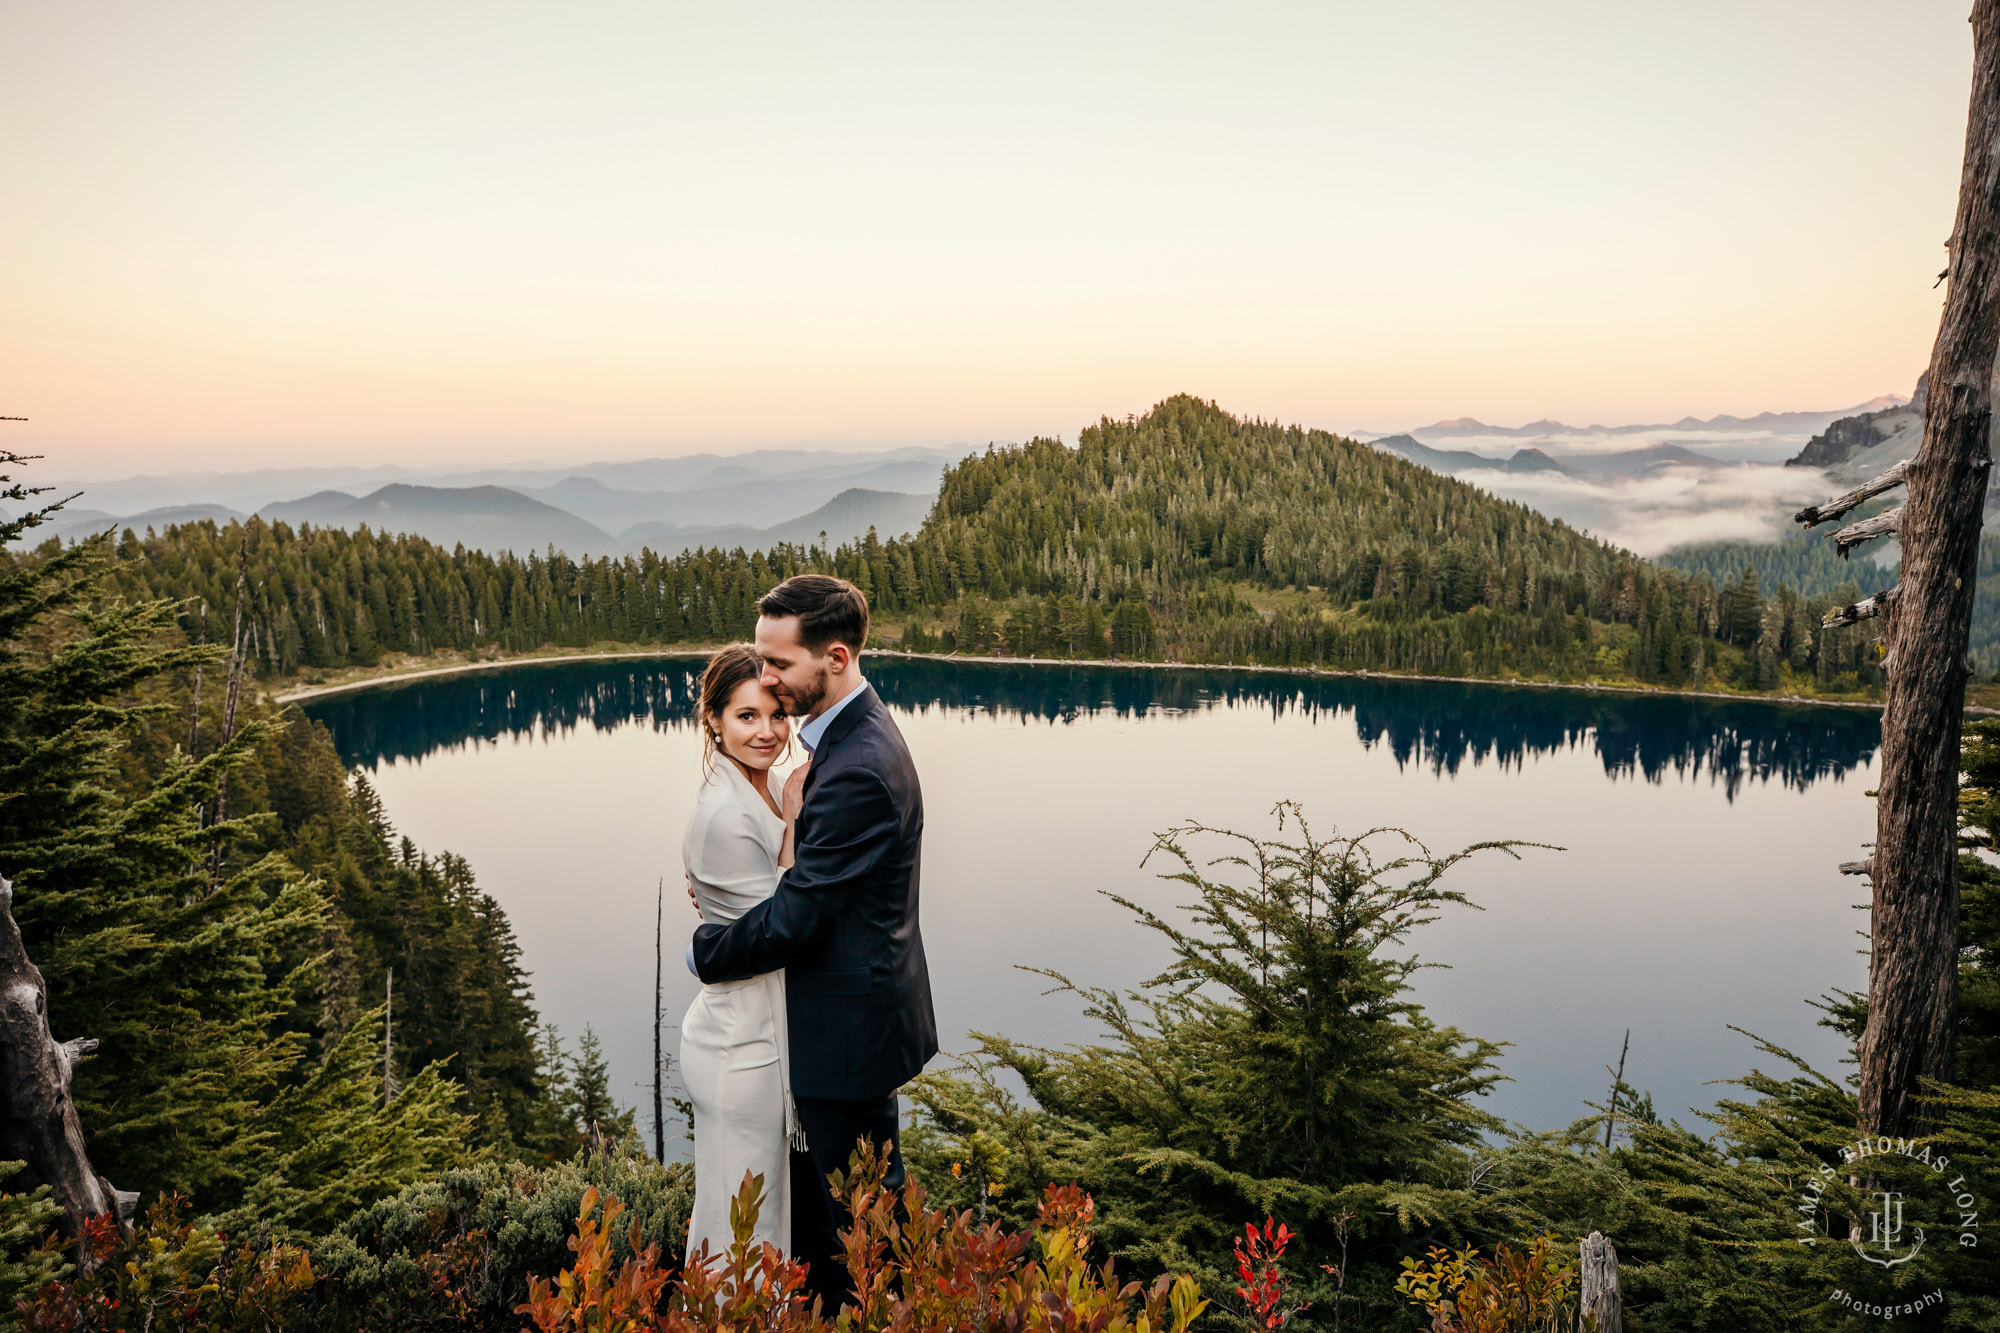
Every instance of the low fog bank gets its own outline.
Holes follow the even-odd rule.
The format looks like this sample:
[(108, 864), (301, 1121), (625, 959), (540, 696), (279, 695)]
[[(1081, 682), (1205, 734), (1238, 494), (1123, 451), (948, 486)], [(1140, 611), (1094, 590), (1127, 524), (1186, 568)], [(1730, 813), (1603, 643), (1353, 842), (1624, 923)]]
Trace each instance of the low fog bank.
[(1796, 530), (1791, 516), (1804, 505), (1831, 497), (1841, 489), (1818, 470), (1756, 463), (1722, 468), (1666, 467), (1629, 477), (1471, 468), (1452, 474), (1496, 496), (1517, 501), (1642, 556), (1653, 557), (1680, 546), (1717, 541), (1779, 542)]

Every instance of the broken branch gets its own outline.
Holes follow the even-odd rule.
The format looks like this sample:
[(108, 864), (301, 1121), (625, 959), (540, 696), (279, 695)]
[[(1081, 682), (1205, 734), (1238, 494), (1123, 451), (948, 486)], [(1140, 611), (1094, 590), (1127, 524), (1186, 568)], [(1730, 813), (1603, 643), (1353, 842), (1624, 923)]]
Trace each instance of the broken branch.
[(1837, 628), (1855, 624), (1862, 620), (1884, 613), (1898, 595), (1898, 587), (1891, 587), (1861, 600), (1836, 609), (1827, 613), (1822, 623), (1822, 628)]
[(1844, 557), (1850, 549), (1872, 539), (1898, 533), (1905, 506), (1898, 506), (1879, 515), (1849, 525), (1834, 532), (1834, 543)]
[(1906, 482), (1910, 460), (1905, 459), (1870, 481), (1821, 505), (1805, 507), (1795, 515), (1795, 522), (1811, 527), (1839, 517), (1871, 498)]

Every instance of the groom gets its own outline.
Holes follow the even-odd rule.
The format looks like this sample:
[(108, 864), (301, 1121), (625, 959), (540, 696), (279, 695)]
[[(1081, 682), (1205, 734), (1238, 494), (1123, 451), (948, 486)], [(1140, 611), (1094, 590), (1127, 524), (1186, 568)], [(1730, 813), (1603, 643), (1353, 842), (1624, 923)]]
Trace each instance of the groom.
[(925, 956), (918, 926), (918, 885), (923, 816), (918, 778), (902, 736), (859, 668), (869, 615), (865, 595), (843, 579), (804, 574), (777, 585), (760, 602), (754, 644), (766, 667), (762, 680), (794, 718), (811, 763), (786, 784), (804, 783), (795, 829), (794, 860), (771, 896), (728, 925), (703, 924), (695, 932), (691, 956), (703, 983), (726, 982), (785, 968), (792, 1085), (808, 1148), (792, 1154), (793, 1256), (810, 1264), (808, 1288), (831, 1314), (849, 1292), (838, 1233), (847, 1217), (827, 1184), (828, 1173), (845, 1169), (859, 1139), (892, 1147), (889, 1188), (903, 1185), (897, 1092), (938, 1050)]

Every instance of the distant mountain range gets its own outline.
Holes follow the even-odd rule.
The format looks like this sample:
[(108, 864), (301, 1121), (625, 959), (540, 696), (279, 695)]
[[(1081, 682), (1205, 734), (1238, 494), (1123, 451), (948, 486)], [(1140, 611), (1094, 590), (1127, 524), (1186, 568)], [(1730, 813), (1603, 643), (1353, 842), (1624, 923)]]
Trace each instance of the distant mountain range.
[[(518, 467), (336, 467), (179, 474), (57, 486), (86, 493), (49, 531), (69, 537), (106, 528), (157, 528), (208, 517), (224, 523), (252, 513), (296, 522), (414, 532), (443, 545), (524, 551), (554, 547), (575, 556), (629, 553), (645, 546), (667, 555), (696, 546), (763, 548), (782, 542), (854, 540), (872, 526), (884, 537), (920, 527), (946, 468), (973, 450), (970, 445), (852, 452), (789, 450)], [(1734, 464), (1787, 462), (1872, 475), (1885, 455), (1904, 456), (1922, 408), (1887, 395), (1837, 412), (1764, 412), (1751, 417), (1686, 418), (1660, 425), (1574, 426), (1548, 419), (1508, 428), (1462, 417), (1375, 439), (1373, 445), (1446, 475), (1482, 474), (1481, 487), (1649, 552), (1701, 537), (1754, 532), (1793, 500), (1763, 474)], [(1703, 480), (1660, 490), (1629, 485), (1668, 474)], [(1573, 478), (1574, 484), (1551, 487), (1548, 477)], [(1724, 522), (1724, 511), (1741, 511), (1741, 521)]]
[[(613, 535), (566, 510), (502, 486), (438, 487), (393, 483), (361, 497), (333, 489), (263, 507), (257, 516), (290, 524), (415, 534), (446, 548), (457, 546), (493, 551), (539, 552), (551, 547), (575, 557), (632, 554), (644, 548), (669, 557), (697, 547), (763, 550), (779, 544), (810, 544), (824, 538), (832, 545), (862, 538), (872, 526), (883, 540), (917, 530), (934, 501), (934, 495), (847, 488), (810, 512), (771, 526), (740, 524), (678, 526), (644, 521)], [(173, 525), (208, 520), (224, 524), (247, 517), (243, 512), (221, 505), (170, 506), (123, 516), (92, 509), (65, 510), (33, 535), (37, 540), (55, 536), (70, 540), (107, 530), (159, 531)]]
[(1573, 426), (1547, 418), (1518, 427), (1493, 426), (1468, 417), (1442, 421), (1406, 432), (1420, 441), (1474, 437), (1499, 438), (1544, 438), (1558, 436), (1608, 436), (1667, 432), (1740, 434), (1758, 432), (1786, 434), (1820, 432), (1837, 419), (1900, 405), (1906, 400), (1888, 394), (1857, 406), (1830, 412), (1765, 412), (1749, 418), (1721, 415), (1703, 420), (1689, 416), (1672, 423), (1613, 426), (1597, 425)]
[(1620, 451), (1554, 455), (1537, 448), (1522, 448), (1505, 459), (1464, 450), (1437, 450), (1406, 434), (1379, 438), (1371, 442), (1375, 448), (1394, 453), (1443, 474), (1453, 475), (1472, 470), (1495, 470), (1510, 473), (1550, 472), (1593, 477), (1631, 477), (1668, 467), (1721, 468), (1731, 465), (1678, 445), (1658, 444)]
[(636, 525), (651, 524), (666, 528), (739, 526), (760, 530), (819, 507), (844, 490), (935, 496), (944, 466), (929, 460), (881, 463), (863, 468), (832, 470), (810, 474), (760, 473), (744, 467), (716, 468), (704, 474), (696, 485), (680, 490), (636, 490), (611, 486), (594, 477), (572, 476), (550, 486), (520, 489), (521, 493), (566, 510), (607, 531), (623, 534)]
[(786, 450), (590, 464), (582, 467), (493, 469), (307, 468), (177, 475), (57, 486), (86, 494), (39, 534), (72, 538), (107, 529), (144, 531), (207, 518), (224, 524), (252, 513), (290, 523), (415, 533), (441, 545), (524, 552), (552, 547), (574, 556), (632, 553), (644, 545), (667, 555), (700, 545), (766, 549), (774, 544), (858, 540), (872, 525), (883, 538), (916, 529), (928, 512), (944, 470), (970, 448), (908, 448), (864, 453)]
[(501, 486), (439, 487), (395, 483), (360, 498), (334, 489), (263, 507), (258, 516), (272, 521), (349, 529), (365, 525), (374, 531), (417, 534), (446, 549), (459, 545), (489, 551), (510, 549), (523, 554), (551, 547), (577, 557), (619, 553), (621, 544), (611, 535), (571, 513)]
[(134, 528), (137, 532), (210, 519), (223, 524), (246, 517), (240, 511), (221, 505), (187, 505), (167, 506), (125, 516), (72, 503), (58, 512), (51, 521), (32, 530), (27, 540), (34, 542), (46, 540), (48, 536), (59, 536), (67, 540), (110, 529)]
[[(1787, 460), (1786, 466), (1822, 468), (1836, 485), (1857, 486), (1916, 454), (1921, 443), (1927, 399), (1926, 377), (1920, 377), (1910, 400), (1894, 400), (1889, 406), (1859, 412), (1831, 423), (1809, 441), (1796, 457)], [(1985, 505), (1989, 511), (2000, 508), (2000, 475), (1989, 474)], [(1995, 387), (2000, 390), (2000, 374), (1995, 375)], [(2000, 437), (2000, 426), (1993, 434)]]
[[(232, 472), (186, 472), (78, 482), (53, 471), (39, 480), (65, 494), (84, 491), (82, 503), (108, 514), (130, 515), (179, 506), (219, 506), (245, 514), (330, 489), (361, 497), (396, 483), (449, 488), (501, 486), (564, 508), (603, 529), (614, 532), (640, 521), (766, 526), (824, 503), (843, 490), (853, 488), (934, 494), (945, 468), (976, 449), (973, 445), (866, 451), (763, 450), (733, 455), (709, 453), (669, 458), (496, 468), (443, 465), (432, 467), (303, 467)], [(572, 479), (596, 482), (607, 491), (642, 496), (708, 494), (707, 513), (656, 513), (643, 498), (622, 514), (579, 509), (546, 492)], [(758, 503), (756, 485), (775, 478), (798, 488), (782, 508)]]
[(829, 546), (863, 538), (872, 526), (882, 541), (918, 531), (934, 503), (935, 495), (872, 491), (857, 488), (844, 491), (813, 512), (768, 528), (759, 529), (742, 526), (677, 528), (657, 523), (642, 523), (620, 534), (628, 547), (645, 547), (665, 556), (696, 548), (767, 550), (779, 544), (813, 545), (824, 537)]
[(1910, 402), (1859, 414), (1832, 423), (1821, 433), (1813, 437), (1797, 456), (1787, 461), (1787, 466), (1816, 467), (1827, 470), (1839, 482), (1859, 484), (1914, 453), (1921, 440), (1925, 405), (1921, 397)]
[[(1374, 447), (1403, 457), (1647, 556), (1693, 543), (1763, 541), (1783, 533), (1800, 505), (1820, 496), (1826, 484), (1813, 473), (1780, 468), (1813, 437), (1804, 427), (1825, 431), (1844, 418), (1839, 412), (1765, 413), (1750, 417), (1685, 418), (1672, 425), (1576, 428), (1549, 419), (1513, 429), (1462, 420), (1372, 440)], [(1870, 411), (1895, 410), (1901, 400), (1884, 398), (1865, 405)]]
[(1562, 465), (1539, 449), (1524, 447), (1505, 460), (1464, 450), (1443, 450), (1427, 446), (1407, 433), (1374, 439), (1372, 443), (1375, 448), (1394, 453), (1445, 475), (1472, 469), (1498, 469), (1511, 472), (1525, 472), (1547, 470), (1563, 471)]
[(1920, 377), (1911, 399), (1896, 399), (1880, 407), (1865, 407), (1822, 428), (1786, 466), (1827, 469), (1837, 482), (1859, 484), (1914, 453), (1921, 440), (1927, 396), (1926, 377)]

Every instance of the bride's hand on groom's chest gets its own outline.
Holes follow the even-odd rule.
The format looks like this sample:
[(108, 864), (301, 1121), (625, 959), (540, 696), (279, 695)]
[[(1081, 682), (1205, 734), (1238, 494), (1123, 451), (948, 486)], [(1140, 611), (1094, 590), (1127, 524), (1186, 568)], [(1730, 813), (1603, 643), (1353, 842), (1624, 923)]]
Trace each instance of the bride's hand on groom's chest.
[(788, 776), (783, 787), (781, 806), (783, 817), (788, 823), (796, 819), (803, 804), (805, 781), (811, 765), (809, 759), (806, 764), (802, 765)]

